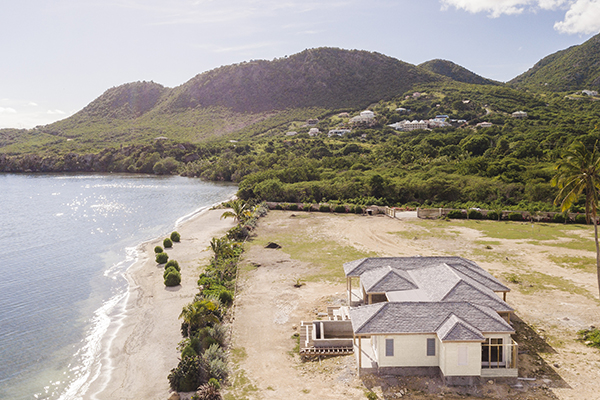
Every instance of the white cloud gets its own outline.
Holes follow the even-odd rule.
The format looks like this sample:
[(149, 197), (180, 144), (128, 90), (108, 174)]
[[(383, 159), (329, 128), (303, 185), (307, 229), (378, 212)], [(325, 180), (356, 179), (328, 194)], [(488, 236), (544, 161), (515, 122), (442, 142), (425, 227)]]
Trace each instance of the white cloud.
[(13, 114), (18, 112), (13, 108), (9, 107), (0, 107), (0, 113), (9, 113)]
[(67, 113), (61, 110), (56, 109), (54, 110), (49, 110), (48, 109), (47, 114), (55, 115), (56, 114), (63, 115)]
[(34, 102), (31, 101), (27, 104), (30, 106), (38, 106), (38, 104)]
[(577, 0), (570, 8), (567, 12), (563, 21), (555, 23), (554, 28), (562, 33), (572, 34), (577, 33), (590, 34), (600, 32), (600, 0)]
[(577, 33), (588, 34), (600, 32), (600, 0), (440, 0), (442, 6), (442, 10), (446, 10), (451, 7), (473, 13), (478, 13), (482, 12), (487, 13), (490, 17), (495, 18), (505, 14), (510, 15), (520, 14), (524, 12), (535, 12), (539, 10), (555, 10), (566, 9), (564, 20), (555, 23), (554, 27), (558, 32), (573, 34)]

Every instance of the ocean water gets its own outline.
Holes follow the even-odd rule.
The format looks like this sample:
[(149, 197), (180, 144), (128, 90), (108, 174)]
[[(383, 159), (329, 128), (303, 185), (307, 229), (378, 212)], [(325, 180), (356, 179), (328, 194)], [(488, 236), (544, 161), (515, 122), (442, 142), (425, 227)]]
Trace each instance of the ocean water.
[(124, 271), (136, 260), (138, 247), (142, 242), (169, 234), (182, 221), (201, 210), (231, 197), (238, 190), (234, 185), (207, 183), (193, 178), (134, 175), (74, 175), (0, 174), (0, 399), (78, 399), (98, 370), (102, 339), (122, 314), (127, 297), (127, 283), (123, 276)]

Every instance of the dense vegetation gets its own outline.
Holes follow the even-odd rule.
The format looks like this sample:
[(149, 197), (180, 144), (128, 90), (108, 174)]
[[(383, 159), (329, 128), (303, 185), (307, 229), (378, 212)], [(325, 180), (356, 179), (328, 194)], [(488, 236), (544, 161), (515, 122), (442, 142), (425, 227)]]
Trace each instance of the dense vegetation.
[[(550, 185), (554, 163), (565, 147), (578, 140), (591, 147), (600, 136), (598, 128), (600, 105), (596, 98), (579, 95), (572, 91), (554, 92), (551, 85), (532, 91), (490, 82), (450, 62), (435, 59), (418, 67), (375, 53), (322, 48), (271, 61), (255, 61), (224, 67), (197, 76), (178, 88), (169, 89), (152, 82), (139, 82), (110, 89), (78, 114), (57, 123), (32, 130), (0, 130), (0, 172), (129, 172), (163, 174), (180, 174), (216, 181), (238, 182), (240, 198), (300, 203), (415, 205), (466, 206), (550, 209), (557, 190)], [(449, 116), (453, 126), (430, 130), (396, 131), (387, 125), (406, 119), (429, 119), (441, 114)], [(598, 60), (597, 36), (584, 44), (542, 60), (543, 67), (563, 71), (563, 55), (567, 53)], [(377, 116), (370, 124), (353, 124), (350, 119), (367, 106)], [(351, 132), (341, 137), (325, 135), (334, 128), (352, 128)], [(594, 82), (599, 77), (594, 68), (586, 68), (584, 82)], [(514, 111), (527, 111), (527, 119), (511, 118)], [(307, 134), (312, 127), (321, 131), (317, 136)], [(480, 121), (494, 124), (489, 128), (479, 127)], [(521, 78), (518, 86), (533, 87)]]
[(248, 211), (238, 215), (238, 224), (222, 238), (213, 238), (211, 242), (213, 257), (200, 276), (198, 282), (200, 290), (191, 303), (185, 306), (179, 316), (182, 320), (181, 331), (183, 338), (179, 345), (181, 356), (179, 364), (171, 372), (168, 377), (172, 390), (189, 392), (198, 390), (198, 398), (206, 398), (207, 392), (214, 393), (227, 378), (228, 374), (226, 349), (227, 343), (227, 331), (225, 321), (229, 308), (232, 304), (237, 274), (237, 264), (244, 248), (241, 242), (256, 225), (258, 218), (265, 215), (267, 210), (263, 204), (251, 208), (239, 199), (232, 204), (234, 209)]
[(587, 89), (596, 90), (600, 89), (600, 63), (598, 58), (600, 54), (600, 33), (582, 44), (559, 51), (544, 58), (537, 63), (529, 70), (510, 81), (511, 85), (537, 90), (568, 91)]
[(439, 74), (450, 78), (455, 81), (472, 84), (489, 85), (500, 85), (500, 83), (480, 76), (459, 65), (447, 60), (435, 59), (436, 60), (431, 60), (421, 64), (419, 66), (437, 74)]

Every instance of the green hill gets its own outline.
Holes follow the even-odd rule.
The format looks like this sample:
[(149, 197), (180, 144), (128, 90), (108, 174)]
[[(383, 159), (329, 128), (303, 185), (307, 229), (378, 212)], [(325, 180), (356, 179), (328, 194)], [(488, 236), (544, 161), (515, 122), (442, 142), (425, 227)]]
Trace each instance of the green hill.
[(38, 151), (41, 143), (45, 147), (57, 146), (67, 150), (80, 152), (127, 143), (142, 143), (160, 136), (179, 141), (198, 142), (236, 132), (255, 132), (248, 127), (260, 122), (262, 129), (269, 129), (292, 120), (304, 120), (317, 117), (331, 110), (363, 108), (382, 99), (388, 99), (406, 91), (417, 83), (443, 82), (446, 78), (421, 68), (381, 54), (372, 52), (331, 48), (318, 48), (270, 61), (259, 60), (221, 67), (198, 75), (178, 87), (168, 88), (153, 82), (134, 82), (111, 88), (76, 114), (61, 121), (32, 130), (22, 135), (15, 135), (14, 131), (0, 132), (0, 152), (15, 153)]
[(501, 83), (480, 76), (459, 65), (447, 60), (435, 59), (419, 64), (419, 66), (434, 73), (448, 77), (455, 81), (472, 84), (487, 85), (500, 85)]
[(520, 87), (539, 88), (552, 91), (567, 91), (587, 89), (597, 90), (600, 86), (600, 33), (582, 44), (559, 51), (544, 58), (527, 71), (507, 83)]

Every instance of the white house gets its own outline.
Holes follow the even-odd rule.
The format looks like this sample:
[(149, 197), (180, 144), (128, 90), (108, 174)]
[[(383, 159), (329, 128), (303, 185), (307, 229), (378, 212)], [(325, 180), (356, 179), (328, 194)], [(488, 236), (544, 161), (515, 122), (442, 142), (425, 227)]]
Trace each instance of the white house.
[(584, 94), (590, 96), (598, 96), (598, 92), (596, 91), (586, 90), (582, 90), (582, 94)]
[[(350, 308), (348, 312), (353, 332), (353, 343), (360, 374), (371, 373), (390, 375), (412, 375), (441, 376), (448, 385), (472, 385), (491, 378), (517, 378), (517, 345), (510, 335), (516, 333), (508, 322), (513, 309), (504, 301), (509, 289), (475, 263), (460, 257), (390, 257), (361, 259), (344, 264)], [(352, 290), (352, 281), (359, 279), (358, 289)]]
[(396, 130), (409, 131), (420, 129), (427, 129), (428, 127), (428, 121), (419, 120), (421, 121), (414, 120), (412, 121), (405, 120), (392, 124), (388, 125)]
[(522, 119), (527, 118), (527, 113), (523, 111), (517, 111), (515, 112), (514, 112), (510, 115), (514, 118), (517, 118)]
[(479, 122), (481, 123), (476, 124), (476, 127), (487, 128), (489, 128), (493, 126), (493, 123), (485, 121), (483, 122)]
[(311, 136), (317, 136), (320, 132), (321, 131), (317, 128), (311, 128), (308, 133), (310, 137)]

